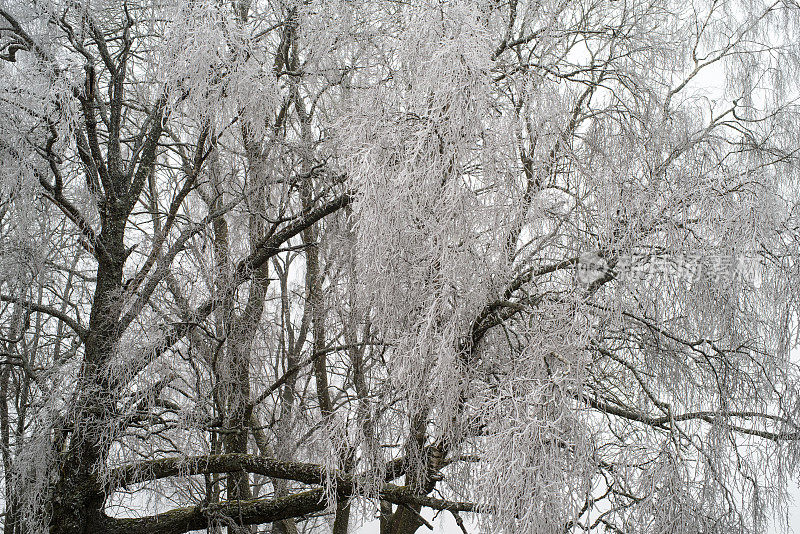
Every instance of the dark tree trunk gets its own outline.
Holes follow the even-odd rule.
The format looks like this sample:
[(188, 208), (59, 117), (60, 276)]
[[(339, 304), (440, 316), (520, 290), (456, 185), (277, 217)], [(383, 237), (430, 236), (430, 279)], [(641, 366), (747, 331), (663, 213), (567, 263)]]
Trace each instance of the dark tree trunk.
[(103, 518), (104, 492), (96, 474), (97, 465), (104, 460), (109, 446), (108, 433), (112, 425), (115, 401), (109, 377), (104, 374), (105, 366), (112, 358), (119, 339), (120, 300), (125, 257), (123, 241), (127, 211), (113, 206), (105, 218), (99, 240), (106, 254), (99, 259), (97, 278), (90, 319), (89, 331), (85, 345), (85, 355), (76, 393), (75, 410), (69, 421), (69, 443), (61, 461), (58, 480), (53, 490), (51, 528), (51, 534), (90, 534), (98, 531)]

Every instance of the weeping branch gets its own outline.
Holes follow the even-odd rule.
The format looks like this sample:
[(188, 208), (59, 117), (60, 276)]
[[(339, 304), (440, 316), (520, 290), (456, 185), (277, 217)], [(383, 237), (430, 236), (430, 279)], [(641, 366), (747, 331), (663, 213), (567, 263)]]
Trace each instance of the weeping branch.
[(31, 302), (27, 300), (9, 295), (0, 294), (0, 301), (18, 304), (28, 309), (49, 315), (61, 321), (72, 329), (79, 337), (84, 342), (89, 331), (74, 319), (57, 309), (52, 307)]

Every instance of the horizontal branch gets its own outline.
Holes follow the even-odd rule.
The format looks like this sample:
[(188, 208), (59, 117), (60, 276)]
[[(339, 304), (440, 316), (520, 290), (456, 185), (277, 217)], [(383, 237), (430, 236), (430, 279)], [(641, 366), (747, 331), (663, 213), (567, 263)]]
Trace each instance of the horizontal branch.
[[(757, 418), (786, 421), (771, 415), (754, 412), (720, 411), (701, 411), (669, 416), (669, 415), (654, 417), (641, 412), (612, 405), (598, 398), (584, 397), (585, 402), (591, 407), (603, 413), (642, 423), (655, 428), (666, 429), (666, 424), (683, 421), (699, 420), (712, 424), (723, 418)], [(783, 441), (800, 441), (800, 432), (772, 432), (748, 428), (737, 425), (727, 424), (726, 426), (732, 430), (739, 433), (763, 438), (778, 442)]]
[[(247, 525), (262, 524), (293, 518), (298, 518), (325, 510), (328, 506), (324, 488), (318, 488), (289, 496), (275, 499), (260, 499), (236, 501), (227, 501), (171, 510), (160, 514), (139, 518), (125, 519), (105, 518), (100, 530), (100, 534), (181, 534), (194, 530), (205, 529), (216, 520), (228, 517), (235, 517), (237, 521)], [(380, 499), (399, 505), (418, 505), (440, 510), (447, 510), (453, 512), (481, 512), (479, 507), (476, 503), (444, 500), (415, 494), (406, 487), (386, 484), (380, 493)], [(353, 494), (338, 488), (339, 498), (348, 498)]]
[[(122, 488), (138, 483), (182, 475), (186, 476), (217, 473), (246, 472), (284, 480), (291, 480), (307, 484), (322, 484), (329, 479), (335, 482), (339, 491), (350, 492), (357, 483), (356, 476), (332, 473), (330, 479), (323, 466), (317, 464), (277, 460), (267, 457), (232, 453), (230, 454), (207, 455), (149, 460), (127, 465), (114, 469), (109, 477), (109, 485), (106, 490), (109, 493), (118, 488)], [(408, 458), (402, 457), (388, 462), (384, 466), (384, 481), (388, 482), (405, 474), (408, 462)]]
[(205, 529), (217, 519), (228, 517), (234, 517), (243, 524), (261, 524), (308, 515), (326, 509), (324, 490), (320, 488), (277, 499), (259, 499), (243, 501), (227, 501), (171, 510), (160, 514), (138, 518), (125, 519), (105, 518), (100, 529), (100, 534), (180, 534), (191, 531)]
[[(284, 461), (246, 454), (221, 454), (219, 455), (207, 455), (184, 458), (171, 458), (151, 460), (129, 465), (115, 469), (110, 478), (114, 486), (118, 488), (146, 481), (150, 481), (180, 475), (184, 476), (217, 473), (246, 472), (281, 479), (291, 480), (308, 484), (323, 484), (326, 476), (324, 468), (316, 464)], [(340, 477), (342, 485), (352, 485), (352, 481)]]

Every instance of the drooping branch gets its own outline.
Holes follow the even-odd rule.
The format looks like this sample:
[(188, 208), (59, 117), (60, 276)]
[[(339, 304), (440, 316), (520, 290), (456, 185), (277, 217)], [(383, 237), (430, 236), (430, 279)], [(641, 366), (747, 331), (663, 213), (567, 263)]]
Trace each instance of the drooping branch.
[(0, 59), (12, 62), (16, 62), (16, 52), (21, 51), (30, 51), (36, 54), (37, 58), (53, 63), (50, 57), (34, 40), (22, 27), (19, 21), (10, 13), (4, 9), (0, 8), (0, 15), (6, 22), (9, 27), (7, 28), (0, 27), (0, 30), (4, 30), (11, 35), (8, 44), (0, 48)]
[(75, 224), (82, 233), (86, 240), (90, 248), (90, 252), (98, 259), (102, 259), (107, 261), (111, 258), (98, 236), (90, 224), (79, 210), (57, 190), (44, 179), (40, 177), (40, 183), (45, 191), (43, 196), (57, 206), (67, 218)]
[(31, 302), (27, 300), (16, 297), (10, 295), (0, 294), (0, 301), (18, 304), (33, 311), (40, 312), (58, 319), (71, 328), (79, 337), (83, 342), (88, 334), (88, 330), (75, 320), (59, 310), (52, 307)]

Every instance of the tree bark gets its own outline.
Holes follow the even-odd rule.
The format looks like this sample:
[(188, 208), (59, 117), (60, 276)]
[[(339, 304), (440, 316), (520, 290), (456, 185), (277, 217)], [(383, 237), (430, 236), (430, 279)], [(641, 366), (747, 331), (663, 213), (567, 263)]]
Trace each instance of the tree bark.
[(105, 496), (96, 474), (96, 466), (105, 459), (110, 443), (109, 432), (113, 423), (114, 397), (104, 366), (111, 360), (120, 336), (118, 326), (125, 254), (123, 241), (127, 212), (118, 201), (112, 205), (105, 218), (99, 241), (109, 257), (100, 257), (97, 272), (97, 281), (92, 303), (88, 335), (85, 344), (85, 358), (79, 376), (68, 447), (63, 457), (58, 481), (53, 490), (51, 528), (51, 534), (90, 534), (97, 530), (102, 521)]

